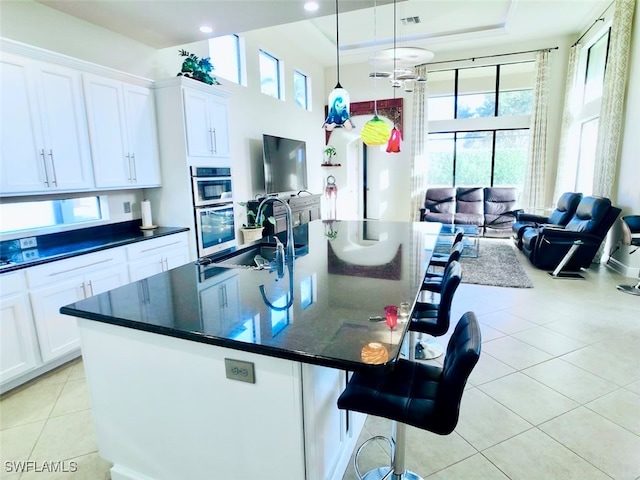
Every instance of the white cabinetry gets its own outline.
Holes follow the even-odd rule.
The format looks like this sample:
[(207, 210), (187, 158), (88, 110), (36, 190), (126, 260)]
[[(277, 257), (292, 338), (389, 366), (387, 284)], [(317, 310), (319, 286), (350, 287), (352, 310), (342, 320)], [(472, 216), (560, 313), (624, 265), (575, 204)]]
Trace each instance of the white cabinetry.
[(30, 297), (42, 360), (47, 362), (79, 348), (80, 342), (76, 319), (59, 313), (60, 307), (107, 291), (128, 283), (128, 278), (124, 250), (116, 248), (34, 267), (27, 269), (27, 276), (30, 289)]
[(0, 131), (1, 157), (0, 194), (51, 193), (61, 191), (87, 190), (93, 187), (91, 160), (79, 72), (69, 68), (37, 61), (3, 52), (0, 67), (0, 123), (2, 127)]
[(230, 157), (228, 122), (228, 106), (226, 98), (222, 98), (194, 89), (185, 88), (183, 92), (186, 135), (188, 156), (194, 159), (203, 159), (226, 158)]
[(187, 232), (167, 236), (130, 245), (126, 247), (129, 264), (129, 275), (132, 282), (143, 279), (185, 264), (189, 262), (188, 237)]
[(140, 188), (160, 185), (160, 170), (155, 117), (154, 99), (151, 91), (147, 88), (96, 75), (84, 73), (83, 78), (96, 184), (97, 188)]
[(29, 303), (24, 272), (20, 271), (0, 276), (0, 384), (8, 381), (32, 369), (37, 365), (39, 358)]

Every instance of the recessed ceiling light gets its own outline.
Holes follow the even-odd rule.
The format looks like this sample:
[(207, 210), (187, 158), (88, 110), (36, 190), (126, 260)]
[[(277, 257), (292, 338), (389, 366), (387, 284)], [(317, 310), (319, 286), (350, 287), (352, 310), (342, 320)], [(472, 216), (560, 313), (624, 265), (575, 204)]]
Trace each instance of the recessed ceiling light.
[(212, 33), (213, 31), (212, 27), (206, 26), (202, 26), (199, 28), (200, 32), (205, 33)]
[(318, 3), (315, 1), (308, 1), (304, 4), (304, 8), (305, 10), (310, 12), (317, 11), (319, 7)]

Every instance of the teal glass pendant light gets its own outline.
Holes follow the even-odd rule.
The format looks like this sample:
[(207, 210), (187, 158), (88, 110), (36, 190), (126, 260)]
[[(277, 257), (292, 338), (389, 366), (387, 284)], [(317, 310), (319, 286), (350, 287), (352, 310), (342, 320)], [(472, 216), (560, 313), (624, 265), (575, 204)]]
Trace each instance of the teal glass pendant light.
[(334, 89), (329, 93), (328, 100), (328, 114), (323, 126), (324, 130), (331, 131), (335, 128), (344, 128), (349, 131), (355, 127), (350, 117), (349, 108), (350, 110), (350, 97), (348, 92), (340, 84), (339, 42), (339, 23), (338, 0), (336, 0), (336, 41), (337, 73), (337, 83)]

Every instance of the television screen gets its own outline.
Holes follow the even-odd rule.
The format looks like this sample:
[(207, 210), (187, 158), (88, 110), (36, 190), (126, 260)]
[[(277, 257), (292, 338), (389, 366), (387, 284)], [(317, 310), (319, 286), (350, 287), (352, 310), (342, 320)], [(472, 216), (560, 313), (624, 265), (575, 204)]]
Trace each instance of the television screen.
[(279, 137), (265, 134), (263, 137), (263, 151), (265, 186), (266, 194), (272, 194), (303, 190), (307, 189), (306, 154), (306, 143), (303, 141)]

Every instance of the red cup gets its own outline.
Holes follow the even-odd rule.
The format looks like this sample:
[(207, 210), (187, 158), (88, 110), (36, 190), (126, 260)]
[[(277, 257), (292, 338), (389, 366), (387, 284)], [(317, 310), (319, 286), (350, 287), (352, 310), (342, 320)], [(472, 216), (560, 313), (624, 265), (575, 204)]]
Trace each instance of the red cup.
[(393, 329), (397, 324), (397, 306), (393, 305), (389, 305), (385, 307), (385, 316), (386, 324), (390, 327), (388, 328)]

